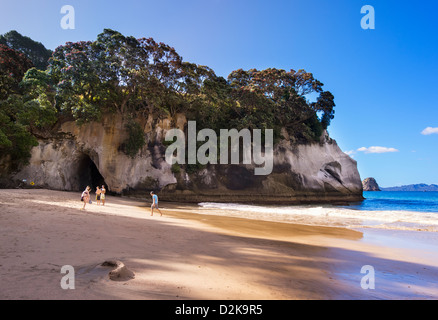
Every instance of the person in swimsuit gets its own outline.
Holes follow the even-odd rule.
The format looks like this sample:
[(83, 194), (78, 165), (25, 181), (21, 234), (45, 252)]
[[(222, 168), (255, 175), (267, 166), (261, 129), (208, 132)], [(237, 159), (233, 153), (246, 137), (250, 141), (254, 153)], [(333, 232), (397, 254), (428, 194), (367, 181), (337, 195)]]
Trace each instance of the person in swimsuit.
[(101, 194), (100, 198), (102, 202), (103, 207), (105, 204), (105, 196), (106, 190), (103, 184), (101, 190)]
[(83, 192), (81, 197), (81, 201), (83, 201), (83, 206), (81, 210), (85, 210), (85, 207), (88, 202), (89, 202), (90, 198), (90, 191), (91, 189), (88, 185), (85, 190)]
[(96, 199), (97, 205), (100, 205), (101, 197), (101, 190), (98, 185), (96, 188)]

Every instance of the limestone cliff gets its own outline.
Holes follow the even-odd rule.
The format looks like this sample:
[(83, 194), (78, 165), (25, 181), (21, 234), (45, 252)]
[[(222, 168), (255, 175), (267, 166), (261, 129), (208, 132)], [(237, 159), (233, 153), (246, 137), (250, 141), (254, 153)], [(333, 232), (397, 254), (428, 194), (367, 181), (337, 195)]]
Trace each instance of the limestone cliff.
[(174, 127), (183, 129), (187, 122), (184, 115), (178, 114), (173, 119), (155, 120), (151, 117), (144, 119), (140, 119), (147, 143), (139, 152), (135, 158), (130, 158), (119, 150), (126, 137), (122, 116), (106, 116), (101, 123), (89, 123), (79, 126), (73, 122), (66, 122), (61, 125), (56, 136), (40, 140), (38, 146), (33, 148), (29, 164), (9, 178), (11, 182), (28, 184), (32, 181), (36, 186), (62, 190), (71, 190), (80, 191), (87, 185), (105, 184), (108, 190), (114, 193), (136, 195), (149, 198), (147, 191), (154, 190), (159, 192), (160, 200), (193, 202), (206, 201), (219, 201), (285, 203), (355, 201), (362, 200), (362, 185), (355, 161), (340, 150), (337, 144), (325, 132), (319, 143), (300, 145), (293, 144), (287, 137), (274, 147), (274, 164), (272, 174), (265, 176), (255, 176), (253, 165), (208, 165), (190, 174), (182, 168), (174, 171), (164, 158), (165, 147), (162, 143), (166, 131)]

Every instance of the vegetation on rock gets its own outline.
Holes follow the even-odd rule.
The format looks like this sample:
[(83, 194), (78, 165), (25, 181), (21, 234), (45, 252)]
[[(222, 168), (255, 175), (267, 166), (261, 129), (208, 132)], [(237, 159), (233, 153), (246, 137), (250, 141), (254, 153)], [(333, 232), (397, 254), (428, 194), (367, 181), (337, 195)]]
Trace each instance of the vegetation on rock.
[[(280, 140), (280, 129), (285, 128), (290, 138), (297, 143), (306, 143), (319, 140), (322, 131), (328, 127), (334, 115), (334, 98), (330, 91), (323, 91), (323, 84), (305, 70), (286, 70), (271, 68), (264, 70), (234, 70), (226, 79), (216, 75), (212, 68), (184, 61), (174, 48), (150, 38), (137, 39), (106, 28), (94, 41), (69, 42), (56, 48), (48, 61), (47, 69), (35, 56), (42, 57), (45, 51), (38, 45), (32, 45), (25, 37), (11, 36), (12, 31), (0, 38), (6, 45), (0, 46), (0, 114), (2, 125), (0, 133), (0, 146), (2, 153), (11, 153), (20, 140), (27, 145), (27, 150), (36, 143), (33, 134), (39, 130), (48, 130), (59, 119), (71, 119), (81, 123), (101, 120), (103, 114), (119, 113), (131, 121), (125, 126), (129, 136), (121, 150), (133, 157), (145, 144), (140, 125), (132, 119), (146, 118), (151, 114), (156, 118), (185, 114), (188, 120), (196, 120), (199, 128), (210, 128), (217, 131), (222, 128), (274, 129), (274, 141)], [(23, 48), (29, 59), (14, 49), (18, 47)], [(317, 96), (315, 103), (308, 100), (309, 95)], [(15, 42), (9, 39), (22, 39)], [(27, 135), (27, 140), (20, 136)], [(7, 46), (14, 44), (13, 49)]]

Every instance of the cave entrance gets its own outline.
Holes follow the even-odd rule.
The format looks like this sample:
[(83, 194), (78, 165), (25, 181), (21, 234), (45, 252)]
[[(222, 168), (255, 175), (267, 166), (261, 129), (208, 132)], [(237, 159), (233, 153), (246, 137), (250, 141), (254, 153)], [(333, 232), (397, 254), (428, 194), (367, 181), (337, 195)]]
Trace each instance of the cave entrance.
[(100, 188), (103, 184), (107, 187), (107, 185), (103, 177), (100, 173), (97, 167), (88, 155), (84, 154), (79, 161), (78, 171), (79, 185), (80, 191), (84, 190), (86, 186), (90, 186), (93, 193), (98, 185)]

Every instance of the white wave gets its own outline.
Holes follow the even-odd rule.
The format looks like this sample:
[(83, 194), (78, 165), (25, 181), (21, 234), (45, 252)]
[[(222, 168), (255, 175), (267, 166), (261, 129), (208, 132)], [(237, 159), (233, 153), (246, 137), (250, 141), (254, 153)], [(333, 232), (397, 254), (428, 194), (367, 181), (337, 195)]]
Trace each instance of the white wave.
[(438, 213), (422, 212), (400, 211), (369, 211), (344, 208), (327, 205), (323, 206), (266, 206), (226, 203), (203, 202), (198, 204), (201, 208), (199, 212), (205, 214), (215, 214), (263, 220), (326, 226), (340, 226), (352, 228), (364, 227), (371, 228), (429, 231), (438, 232)]

